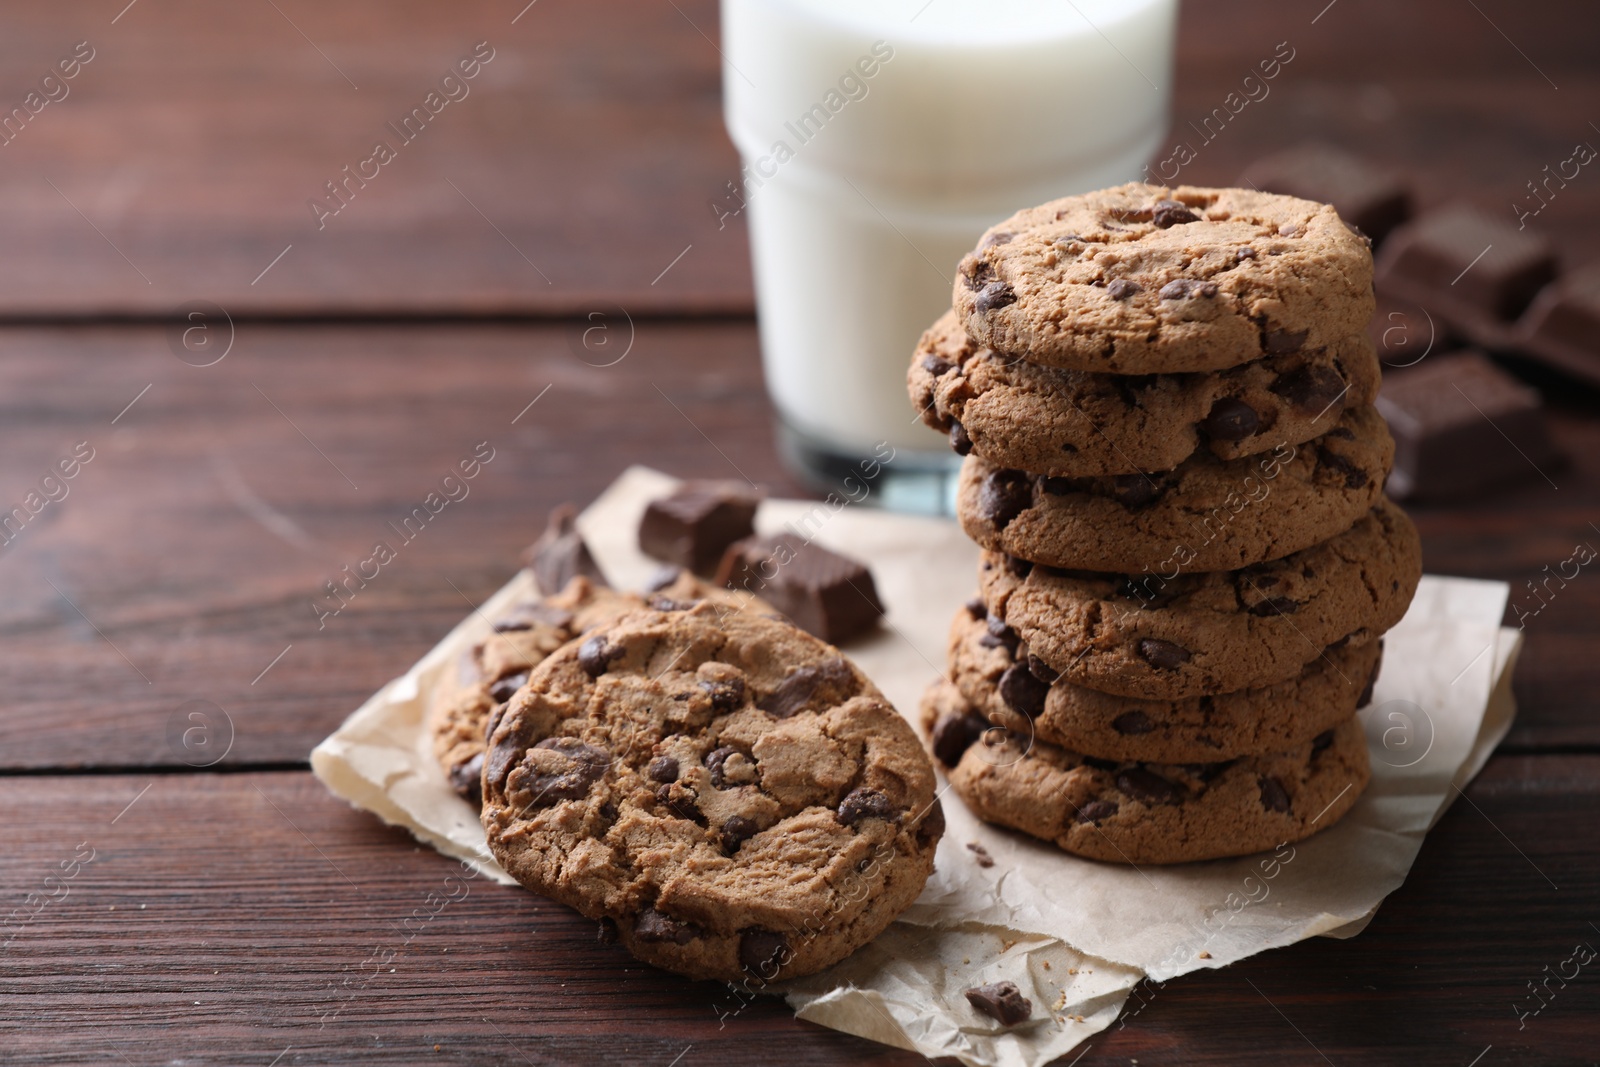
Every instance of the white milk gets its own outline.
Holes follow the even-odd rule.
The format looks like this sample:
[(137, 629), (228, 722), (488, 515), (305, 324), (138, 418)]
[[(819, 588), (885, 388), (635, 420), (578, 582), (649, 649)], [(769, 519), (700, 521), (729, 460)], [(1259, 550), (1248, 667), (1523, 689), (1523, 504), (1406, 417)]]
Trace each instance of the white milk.
[(880, 440), (902, 450), (946, 448), (916, 420), (904, 386), (909, 356), (921, 331), (949, 307), (955, 265), (984, 229), (1023, 206), (1136, 178), (1165, 131), (1177, 0), (722, 0), (725, 118), (744, 161), (744, 198), (751, 234), (764, 363), (769, 390), (786, 424), (824, 449), (845, 456), (868, 456)]

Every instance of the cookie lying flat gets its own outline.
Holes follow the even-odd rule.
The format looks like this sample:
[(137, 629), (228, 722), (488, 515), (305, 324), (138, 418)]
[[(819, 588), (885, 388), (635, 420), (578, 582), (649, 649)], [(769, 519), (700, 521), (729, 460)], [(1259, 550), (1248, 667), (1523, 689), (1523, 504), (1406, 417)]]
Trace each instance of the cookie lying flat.
[(974, 453), (963, 462), (956, 509), (965, 533), (981, 546), (1038, 563), (1077, 569), (1139, 573), (1230, 570), (1288, 555), (1346, 530), (1377, 502), (1394, 457), (1394, 442), (1375, 407), (1347, 409), (1336, 426), (1315, 441), (1283, 446), (1270, 454), (1223, 461), (1208, 452), (1198, 452), (1173, 471), (1087, 478), (1037, 476), (994, 466)]
[(623, 944), (642, 960), (692, 977), (768, 981), (810, 974), (843, 958), (877, 934), (916, 898), (930, 873), (944, 817), (935, 800), (933, 771), (914, 732), (864, 675), (833, 648), (776, 618), (701, 603), (685, 610), (632, 612), (546, 658), (511, 702), (493, 731), (484, 776), (483, 824), (496, 860), (524, 886), (614, 925)]
[(1325, 204), (1251, 190), (1156, 186), (1132, 183), (1026, 209), (990, 229), (959, 265), (952, 302), (968, 333), (982, 345), (1041, 364), (1097, 373), (1138, 374), (1218, 370), (1276, 354), (1328, 347), (1363, 330), (1374, 311), (1369, 243)]
[(949, 434), (958, 453), (974, 452), (997, 465), (1043, 474), (1077, 477), (1172, 469), (1200, 449), (1227, 460), (1269, 451), (1282, 444), (1297, 445), (1327, 432), (1345, 408), (1372, 404), (1379, 389), (1380, 365), (1371, 341), (1359, 333), (1322, 348), (1271, 356), (1221, 372), (1130, 376), (1085, 373), (1042, 366), (980, 346), (969, 339), (954, 312), (947, 313), (923, 335), (908, 372), (908, 391), (928, 427)]
[[(1331, 647), (1291, 680), (1267, 687), (1165, 701), (1116, 696), (1058, 680), (1053, 686), (1039, 679), (1027, 666), (1028, 652), (1015, 632), (996, 620), (992, 628), (979, 600), (972, 609), (959, 612), (951, 625), (948, 656), (949, 677), (964, 699), (983, 717), (1013, 734), (1110, 759), (1181, 763), (1209, 762), (1294, 749), (1348, 718), (1370, 701), (1381, 657), (1381, 643), (1365, 634)], [(935, 748), (941, 758), (963, 745), (965, 735), (954, 736)]]
[(1294, 678), (1330, 644), (1363, 629), (1374, 636), (1394, 626), (1405, 613), (1421, 575), (1420, 542), (1411, 522), (1391, 501), (1383, 500), (1344, 533), (1289, 556), (1236, 571), (1179, 574), (1174, 579), (1056, 570), (986, 551), (980, 564), (980, 587), (989, 612), (1016, 630), (1032, 655), (1070, 681), (1109, 693), (1167, 700), (1266, 686)]
[[(1132, 864), (1167, 864), (1248, 854), (1299, 840), (1336, 823), (1356, 802), (1370, 777), (1365, 735), (1360, 721), (1352, 716), (1314, 739), (1283, 753), (1208, 764), (1161, 764), (1091, 759), (1072, 751), (1013, 735), (998, 742), (992, 735), (966, 749), (947, 773), (952, 788), (980, 818), (1046, 840), (1069, 852), (1093, 859)], [(937, 682), (923, 700), (924, 721), (934, 731), (947, 719), (976, 715), (949, 683)]]
[(464, 651), (454, 672), (447, 672), (434, 690), (427, 719), (434, 755), (456, 792), (473, 804), (480, 802), (481, 772), (489, 725), (494, 715), (526, 680), (531, 669), (555, 650), (593, 626), (626, 612), (646, 607), (649, 601), (686, 602), (709, 598), (736, 608), (765, 613), (771, 609), (758, 599), (711, 585), (683, 572), (651, 594), (622, 593), (581, 576), (573, 578), (559, 594), (519, 603), (494, 623), (494, 635)]

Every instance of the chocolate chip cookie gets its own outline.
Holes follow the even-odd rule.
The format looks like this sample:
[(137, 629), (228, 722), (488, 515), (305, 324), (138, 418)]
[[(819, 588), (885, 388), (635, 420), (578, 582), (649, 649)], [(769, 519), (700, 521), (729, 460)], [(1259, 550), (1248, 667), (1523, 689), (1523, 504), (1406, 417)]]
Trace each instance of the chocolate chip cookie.
[(1087, 373), (1042, 366), (983, 347), (969, 339), (954, 312), (948, 312), (923, 335), (908, 372), (908, 390), (926, 425), (948, 435), (958, 454), (976, 453), (998, 466), (1051, 475), (1078, 477), (1171, 469), (1201, 449), (1226, 460), (1266, 452), (1279, 445), (1297, 445), (1327, 432), (1345, 408), (1372, 404), (1377, 394), (1381, 368), (1372, 342), (1359, 333), (1325, 347), (1266, 357), (1228, 370), (1208, 373), (1131, 376)]
[(1074, 683), (1125, 696), (1171, 700), (1270, 685), (1294, 678), (1331, 643), (1362, 630), (1374, 636), (1394, 626), (1404, 614), (1421, 576), (1420, 543), (1414, 526), (1398, 507), (1384, 499), (1344, 533), (1282, 558), (1234, 571), (1201, 573), (1153, 569), (1139, 575), (1060, 570), (986, 550), (980, 564), (980, 586), (989, 613), (1010, 626), (1044, 666)]
[(704, 601), (681, 610), (631, 612), (563, 647), (538, 666), (493, 728), (484, 775), (483, 825), (496, 860), (524, 886), (614, 925), (621, 942), (642, 960), (691, 977), (764, 982), (810, 974), (842, 959), (878, 933), (916, 898), (930, 873), (944, 818), (935, 798), (933, 770), (914, 732), (865, 676), (834, 649), (776, 617), (727, 611)]
[[(1358, 718), (1352, 718), (1285, 752), (1212, 763), (1165, 764), (1094, 758), (1014, 734), (995, 744), (992, 735), (964, 750), (947, 772), (952, 788), (981, 819), (1025, 832), (1082, 857), (1127, 864), (1166, 864), (1248, 854), (1302, 839), (1337, 822), (1356, 802), (1370, 777), (1365, 735)], [(940, 725), (967, 716), (978, 717), (949, 683), (937, 682), (924, 699), (924, 723), (932, 732), (956, 733), (957, 727)]]
[(653, 602), (685, 603), (710, 598), (734, 608), (763, 612), (772, 610), (761, 600), (713, 586), (681, 571), (647, 594), (622, 593), (583, 576), (573, 577), (557, 595), (533, 599), (517, 605), (493, 623), (493, 636), (463, 651), (456, 668), (440, 680), (430, 700), (428, 728), (435, 757), (459, 795), (476, 805), (481, 799), (480, 779), (488, 727), (495, 712), (526, 682), (531, 669), (564, 644), (595, 625)]
[(1231, 570), (1294, 553), (1347, 529), (1377, 502), (1394, 459), (1394, 443), (1383, 419), (1371, 405), (1346, 410), (1336, 425), (1314, 441), (1282, 446), (1265, 455), (1223, 460), (1207, 451), (1197, 452), (1173, 471), (1075, 478), (1044, 476), (998, 467), (973, 453), (963, 462), (956, 510), (966, 534), (981, 546), (1032, 561), (1067, 568), (1138, 573), (1179, 568), (1191, 571)]
[(1374, 310), (1372, 260), (1367, 240), (1346, 224), (1330, 206), (1286, 196), (1239, 189), (1175, 188), (1132, 183), (1026, 209), (988, 230), (958, 267), (953, 304), (969, 334), (984, 346), (1037, 363), (1093, 373), (1138, 374), (1219, 370), (1277, 354), (1324, 348), (1363, 331)]
[[(1381, 643), (1366, 635), (1331, 646), (1293, 679), (1267, 687), (1165, 701), (1110, 695), (1065, 681), (1049, 684), (1028, 668), (1028, 652), (1015, 632), (988, 616), (980, 599), (956, 615), (951, 627), (948, 657), (949, 678), (975, 711), (1007, 732), (1108, 759), (1180, 763), (1213, 762), (1243, 756), (1289, 751), (1343, 721), (1369, 702), (1380, 664)], [(935, 754), (953, 764), (966, 742), (965, 732), (935, 739)]]

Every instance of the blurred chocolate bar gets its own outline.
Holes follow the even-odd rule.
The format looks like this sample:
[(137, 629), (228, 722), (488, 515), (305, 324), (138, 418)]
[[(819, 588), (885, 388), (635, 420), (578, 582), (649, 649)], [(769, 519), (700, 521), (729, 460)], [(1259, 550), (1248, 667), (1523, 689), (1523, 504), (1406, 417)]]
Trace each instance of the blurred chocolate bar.
[(874, 627), (884, 611), (869, 569), (861, 562), (786, 533), (769, 537), (745, 539), (729, 547), (715, 576), (718, 584), (752, 592), (778, 609), (800, 628), (830, 643), (838, 644)]
[(1463, 205), (1428, 213), (1396, 230), (1377, 257), (1375, 271), (1377, 288), (1393, 296), (1419, 304), (1446, 321), (1473, 343), (1487, 347), (1506, 348), (1513, 342), (1513, 323), (1545, 285), (1555, 278), (1558, 264), (1550, 241), (1532, 231), (1522, 230)]
[(582, 575), (605, 587), (609, 583), (575, 526), (577, 508), (569, 503), (563, 503), (551, 511), (545, 531), (536, 542), (523, 552), (523, 564), (532, 570), (538, 590), (548, 597), (559, 593), (573, 577)]
[(709, 575), (715, 570), (729, 544), (754, 534), (753, 520), (762, 495), (753, 488), (740, 483), (720, 481), (689, 481), (669, 495), (649, 502), (639, 528), (639, 547), (646, 555), (677, 565), (700, 575)]
[(1519, 324), (1518, 333), (1519, 346), (1527, 355), (1600, 385), (1600, 263), (1594, 263), (1562, 279), (1541, 292)]
[(1386, 489), (1394, 499), (1434, 501), (1456, 499), (1484, 490), (1531, 480), (1542, 484), (1561, 457), (1547, 434), (1539, 393), (1507, 374), (1480, 353), (1471, 350), (1432, 356), (1413, 368), (1386, 374), (1376, 403), (1396, 442), (1395, 462)]
[(1324, 143), (1312, 142), (1295, 147), (1257, 161), (1241, 176), (1240, 183), (1266, 191), (1332, 204), (1344, 221), (1359, 228), (1376, 246), (1396, 227), (1411, 217), (1411, 198), (1405, 182), (1395, 173), (1382, 169), (1355, 155)]

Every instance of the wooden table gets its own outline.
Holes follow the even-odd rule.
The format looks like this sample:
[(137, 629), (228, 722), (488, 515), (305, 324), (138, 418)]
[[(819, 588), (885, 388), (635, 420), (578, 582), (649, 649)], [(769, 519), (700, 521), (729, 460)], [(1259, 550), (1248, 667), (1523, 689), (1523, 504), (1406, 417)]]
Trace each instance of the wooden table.
[[(85, 441), (94, 456), (1, 552), (0, 909), (0, 1061), (37, 1063), (907, 1063), (914, 1057), (794, 1020), (779, 1001), (761, 1002), (719, 1028), (717, 990), (642, 967), (563, 907), (483, 882), (438, 911), (438, 894), (455, 865), (330, 797), (306, 769), (310, 748), (507, 577), (550, 506), (588, 499), (633, 460), (688, 476), (729, 474), (723, 450), (780, 495), (801, 492), (776, 460), (758, 362), (745, 229), (707, 209), (738, 167), (721, 125), (714, 0), (561, 0), (341, 5), (111, 2), (12, 6), (0, 44), (0, 102), (9, 108), (83, 40), (94, 58), (1, 152), (0, 504), (21, 503), (49, 466)], [(1138, 992), (1125, 1023), (1093, 1039), (1078, 1064), (1593, 1064), (1600, 1051), (1600, 977), (1588, 969), (1520, 1025), (1514, 1007), (1581, 942), (1600, 942), (1600, 577), (1583, 572), (1527, 625), (1513, 734), (1427, 841), (1410, 878), (1355, 940), (1314, 941)], [(1596, 16), (1584, 2), (1218, 0), (1183, 12), (1173, 136), (1286, 39), (1296, 55), (1271, 92), (1203, 149), (1185, 180), (1225, 184), (1262, 152), (1316, 136), (1408, 168), (1426, 205), (1461, 197), (1507, 213), (1527, 182), (1597, 133)], [(1417, 509), (1429, 571), (1526, 582), (1600, 534), (1600, 403), (1593, 392), (1551, 378), (1554, 432), (1573, 460), (1557, 477), (1455, 508)], [(483, 475), (338, 616), (319, 621), (309, 602), (480, 440), (496, 450)], [(481, 41), (494, 51), (465, 100), (454, 103), (320, 229), (307, 203)], [(1600, 177), (1584, 173), (1536, 221), (1574, 262), (1600, 256)], [(619, 305), (637, 326), (628, 359), (597, 369), (573, 354), (579, 317)], [(179, 361), (166, 321), (188, 300), (226, 309), (208, 321), (227, 357), (207, 368)], [(197, 723), (224, 757), (207, 767), (174, 738)]]

